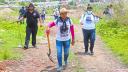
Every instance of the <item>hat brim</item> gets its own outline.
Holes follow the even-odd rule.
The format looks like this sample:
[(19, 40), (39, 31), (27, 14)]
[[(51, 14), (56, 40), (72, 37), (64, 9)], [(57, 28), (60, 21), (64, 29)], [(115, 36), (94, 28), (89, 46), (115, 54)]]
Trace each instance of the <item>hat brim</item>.
[(60, 11), (60, 15), (62, 13), (69, 13), (68, 9), (67, 11)]

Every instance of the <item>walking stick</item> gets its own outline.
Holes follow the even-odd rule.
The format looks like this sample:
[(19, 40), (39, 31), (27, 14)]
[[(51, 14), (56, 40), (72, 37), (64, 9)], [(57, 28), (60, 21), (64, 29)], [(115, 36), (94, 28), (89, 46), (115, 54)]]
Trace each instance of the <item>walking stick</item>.
[(18, 47), (21, 48), (23, 47), (21, 34), (21, 32), (20, 28), (21, 30), (19, 22), (17, 22), (19, 28), (18, 29), (19, 33), (18, 31), (19, 34), (18, 35), (20, 40), (19, 43)]
[(51, 53), (50, 42), (49, 34), (47, 34), (47, 38), (48, 44), (49, 52), (47, 53), (48, 57), (52, 63), (56, 63), (52, 60), (54, 59), (51, 57)]

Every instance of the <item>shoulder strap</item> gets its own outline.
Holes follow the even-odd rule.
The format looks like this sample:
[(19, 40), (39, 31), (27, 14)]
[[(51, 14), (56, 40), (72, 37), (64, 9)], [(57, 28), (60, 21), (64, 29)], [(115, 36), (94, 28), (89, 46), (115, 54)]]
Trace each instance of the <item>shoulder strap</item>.
[(57, 26), (60, 19), (60, 17), (58, 17), (56, 21)]
[(68, 19), (71, 26), (71, 20), (68, 16)]
[[(60, 19), (62, 21), (60, 17), (58, 17), (56, 23), (57, 25), (59, 21)], [(67, 19), (67, 21), (68, 19), (71, 26), (71, 20), (68, 16)]]

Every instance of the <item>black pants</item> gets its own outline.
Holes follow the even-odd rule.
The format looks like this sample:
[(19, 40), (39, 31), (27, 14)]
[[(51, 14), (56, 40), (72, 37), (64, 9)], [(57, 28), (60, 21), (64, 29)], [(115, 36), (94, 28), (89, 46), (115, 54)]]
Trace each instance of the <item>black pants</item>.
[[(95, 29), (88, 30), (84, 29), (82, 29), (83, 33), (84, 40), (85, 52), (89, 51), (88, 50), (89, 44), (90, 43), (90, 51), (93, 52), (94, 45), (95, 41)], [(89, 41), (90, 41), (91, 42), (89, 42)]]
[(28, 46), (29, 44), (30, 38), (31, 33), (32, 35), (32, 45), (36, 45), (36, 37), (38, 29), (38, 27), (28, 27), (27, 25), (26, 30), (26, 35), (25, 42), (25, 46)]

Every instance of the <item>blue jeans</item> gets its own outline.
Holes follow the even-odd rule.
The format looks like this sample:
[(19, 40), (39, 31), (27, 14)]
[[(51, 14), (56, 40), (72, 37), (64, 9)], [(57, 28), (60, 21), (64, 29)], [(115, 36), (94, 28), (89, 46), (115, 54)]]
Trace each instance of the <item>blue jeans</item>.
[(70, 40), (64, 41), (60, 41), (56, 40), (56, 42), (57, 54), (58, 64), (60, 68), (62, 65), (62, 51), (64, 47), (64, 60), (65, 64), (67, 64), (67, 60), (69, 55), (70, 44)]
[(85, 48), (85, 52), (89, 51), (88, 50), (89, 42), (90, 40), (90, 51), (93, 52), (94, 45), (95, 41), (95, 29), (88, 30), (84, 29), (82, 29), (83, 31), (84, 43)]

